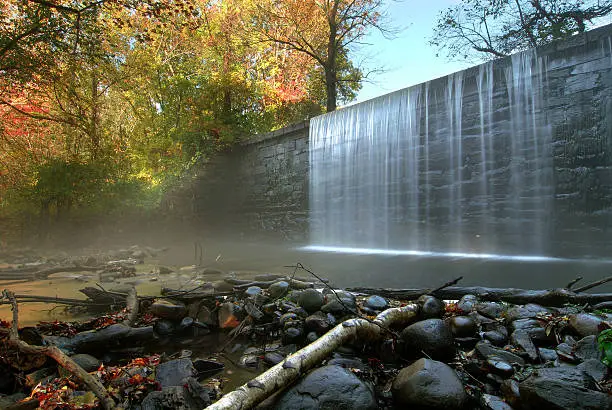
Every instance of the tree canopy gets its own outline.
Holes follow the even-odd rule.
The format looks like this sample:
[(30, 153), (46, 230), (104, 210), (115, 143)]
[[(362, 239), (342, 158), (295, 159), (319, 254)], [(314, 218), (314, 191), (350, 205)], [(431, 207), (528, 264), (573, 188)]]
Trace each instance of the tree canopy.
[(309, 0), (305, 1), (203, 0), (6, 0), (0, 6), (0, 214), (9, 210), (27, 211), (60, 218), (75, 210), (96, 207), (110, 208), (130, 190), (140, 195), (160, 190), (196, 162), (252, 134), (269, 131), (336, 108), (338, 96), (344, 102), (354, 98), (362, 80), (361, 70), (353, 64), (352, 53), (369, 28), (381, 27), (381, 0)]
[(596, 23), (597, 19), (609, 15), (612, 11), (612, 0), (461, 0), (458, 4), (442, 12), (437, 23), (431, 43), (452, 59), (480, 60), (505, 56), (529, 48), (549, 43), (585, 31)]

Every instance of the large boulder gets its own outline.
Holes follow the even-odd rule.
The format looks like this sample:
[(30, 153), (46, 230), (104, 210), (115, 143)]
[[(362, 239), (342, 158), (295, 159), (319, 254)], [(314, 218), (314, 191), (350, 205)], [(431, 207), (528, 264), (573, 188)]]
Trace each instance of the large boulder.
[(314, 370), (301, 380), (294, 386), (281, 395), (273, 408), (286, 410), (293, 409), (304, 409), (364, 410), (377, 409), (377, 404), (371, 386), (362, 381), (351, 372), (339, 366), (329, 365)]
[(522, 405), (526, 409), (550, 409), (579, 410), (612, 409), (612, 397), (605, 393), (589, 389), (591, 383), (589, 378), (582, 370), (567, 366), (558, 368), (539, 369), (537, 373), (520, 383), (519, 387)]
[(404, 343), (404, 352), (407, 357), (421, 357), (425, 354), (431, 358), (443, 360), (453, 358), (455, 353), (452, 333), (449, 325), (440, 319), (426, 319), (413, 324), (407, 327), (402, 331), (401, 336)]
[(397, 408), (413, 408), (444, 409), (448, 410), (462, 408), (466, 400), (466, 394), (462, 384), (455, 371), (444, 363), (428, 359), (422, 358), (400, 371), (392, 385), (392, 393)]

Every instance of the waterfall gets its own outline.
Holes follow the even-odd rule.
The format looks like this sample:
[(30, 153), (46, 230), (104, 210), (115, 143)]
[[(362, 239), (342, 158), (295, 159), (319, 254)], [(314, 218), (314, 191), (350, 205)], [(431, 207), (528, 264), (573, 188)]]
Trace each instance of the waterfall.
[(472, 69), (405, 89), (311, 119), (310, 128), (310, 241), (317, 246), (398, 249), (433, 252), (496, 252), (538, 254), (544, 252), (552, 194), (552, 133), (543, 108), (546, 101), (546, 60), (530, 50), (508, 58), (503, 66), (487, 63)]

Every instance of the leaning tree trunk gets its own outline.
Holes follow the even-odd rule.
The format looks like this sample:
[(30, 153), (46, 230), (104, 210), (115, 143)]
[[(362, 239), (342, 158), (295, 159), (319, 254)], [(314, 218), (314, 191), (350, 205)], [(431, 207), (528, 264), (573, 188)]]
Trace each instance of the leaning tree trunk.
[(210, 410), (231, 409), (247, 409), (252, 408), (272, 394), (285, 388), (332, 353), (336, 349), (346, 342), (357, 338), (362, 339), (375, 340), (381, 338), (388, 330), (391, 325), (405, 324), (415, 320), (418, 310), (414, 303), (400, 308), (389, 309), (381, 313), (372, 321), (361, 318), (347, 320), (340, 324), (312, 343), (297, 352), (237, 389), (225, 395), (219, 401), (206, 408)]

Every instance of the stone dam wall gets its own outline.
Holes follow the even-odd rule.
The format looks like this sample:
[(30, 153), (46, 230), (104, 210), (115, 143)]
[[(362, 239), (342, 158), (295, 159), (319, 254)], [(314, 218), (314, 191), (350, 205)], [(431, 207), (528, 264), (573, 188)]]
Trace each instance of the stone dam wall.
[[(395, 206), (402, 211), (389, 224), (423, 232), (432, 228), (447, 229), (460, 223), (468, 236), (478, 232), (483, 220), (490, 219), (496, 236), (509, 236), (508, 243), (521, 242), (521, 229), (509, 231), (508, 226), (525, 227), (524, 236), (532, 236), (531, 226), (537, 224), (541, 242), (545, 244), (538, 252), (558, 256), (607, 256), (606, 246), (612, 239), (612, 26), (605, 26), (563, 41), (478, 66), (359, 104), (274, 132), (254, 137), (226, 154), (220, 155), (201, 167), (192, 181), (168, 199), (175, 212), (195, 219), (202, 228), (217, 229), (307, 242), (320, 227), (333, 223), (322, 214), (328, 208), (313, 205), (310, 186), (312, 158), (318, 158), (309, 138), (309, 128), (327, 121), (330, 127), (348, 127), (362, 120), (352, 114), (397, 99), (413, 104), (409, 127), (403, 131), (413, 136), (409, 145), (398, 142), (397, 149), (414, 152), (415, 157), (402, 157), (398, 169), (411, 168), (409, 178), (400, 179), (400, 186), (411, 185), (394, 195)], [(401, 237), (406, 231), (392, 229), (387, 234)], [(518, 181), (513, 170), (528, 169)], [(342, 196), (342, 191), (326, 191), (328, 197)], [(370, 138), (377, 139), (377, 132), (374, 126)], [(518, 121), (529, 126), (517, 130)], [(328, 166), (334, 168), (332, 155)]]

